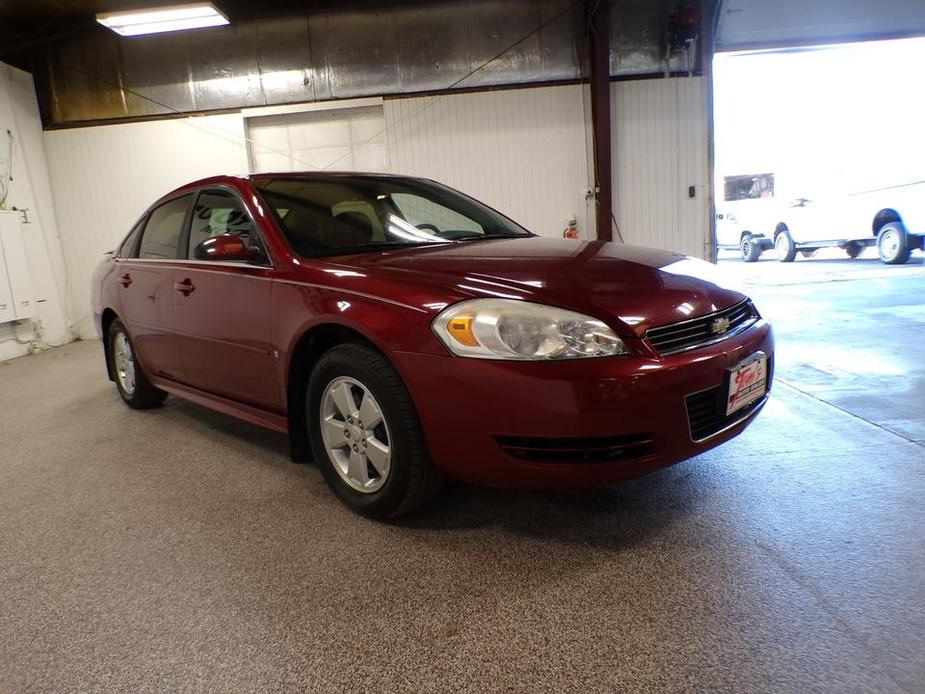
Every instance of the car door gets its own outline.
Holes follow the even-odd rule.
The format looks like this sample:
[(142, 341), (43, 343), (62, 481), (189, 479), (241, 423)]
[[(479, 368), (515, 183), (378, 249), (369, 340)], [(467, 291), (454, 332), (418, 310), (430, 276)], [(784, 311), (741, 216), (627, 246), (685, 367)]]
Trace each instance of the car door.
[(175, 378), (180, 369), (180, 355), (174, 331), (174, 275), (181, 240), (193, 198), (192, 194), (185, 194), (165, 202), (154, 209), (136, 227), (119, 253), (117, 270), (120, 316), (127, 328), (136, 354), (142, 365), (151, 373), (166, 378)]
[[(270, 304), (272, 282), (271, 265), (257, 227), (242, 201), (233, 190), (217, 187), (202, 190), (198, 193), (185, 242), (184, 257), (175, 276), (173, 299), (176, 332), (183, 354), (182, 382), (201, 390), (243, 403), (282, 412), (284, 405), (277, 376), (278, 354), (271, 339)], [(253, 253), (250, 262), (196, 259), (195, 248), (204, 241), (224, 234), (236, 234)]]

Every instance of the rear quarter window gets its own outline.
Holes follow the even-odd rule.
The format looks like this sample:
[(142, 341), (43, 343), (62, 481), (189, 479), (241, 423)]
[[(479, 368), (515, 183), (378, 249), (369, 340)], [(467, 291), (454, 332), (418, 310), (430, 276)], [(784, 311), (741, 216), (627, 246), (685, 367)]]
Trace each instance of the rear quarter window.
[(132, 258), (137, 257), (138, 242), (145, 225), (146, 217), (143, 217), (132, 229), (119, 248), (118, 253), (119, 257), (126, 258)]

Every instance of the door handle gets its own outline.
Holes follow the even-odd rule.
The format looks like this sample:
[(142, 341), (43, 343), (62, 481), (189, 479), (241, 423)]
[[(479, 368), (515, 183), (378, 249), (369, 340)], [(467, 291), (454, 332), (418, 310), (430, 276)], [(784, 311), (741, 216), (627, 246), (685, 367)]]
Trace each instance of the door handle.
[(121, 277), (119, 281), (125, 288), (129, 287), (132, 283), (132, 278), (128, 272)]
[(187, 278), (180, 282), (175, 282), (174, 287), (177, 291), (181, 292), (185, 296), (189, 296), (195, 289), (195, 287), (190, 279)]

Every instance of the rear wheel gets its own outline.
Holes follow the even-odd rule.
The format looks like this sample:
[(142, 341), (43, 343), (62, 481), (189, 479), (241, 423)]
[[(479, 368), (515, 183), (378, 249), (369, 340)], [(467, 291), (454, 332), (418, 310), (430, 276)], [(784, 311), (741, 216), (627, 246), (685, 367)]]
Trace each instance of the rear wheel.
[(762, 250), (760, 246), (751, 235), (747, 235), (742, 238), (740, 247), (743, 259), (744, 262), (749, 263), (757, 262), (761, 254)]
[(775, 248), (778, 259), (782, 262), (791, 262), (795, 259), (797, 250), (788, 230), (785, 228), (779, 232), (775, 238)]
[(128, 406), (137, 409), (146, 409), (160, 404), (167, 398), (167, 393), (150, 384), (137, 361), (130, 338), (122, 322), (116, 318), (111, 324), (108, 335), (108, 346), (114, 379), (120, 396)]
[(877, 242), (878, 253), (882, 262), (886, 264), (903, 264), (908, 261), (911, 253), (906, 232), (902, 224), (898, 222), (892, 222), (883, 226), (878, 233)]
[(845, 246), (845, 250), (847, 254), (851, 259), (855, 259), (862, 253), (864, 248), (863, 244), (856, 242), (850, 242)]
[(314, 454), (329, 485), (338, 497), (354, 511), (372, 518), (398, 517), (425, 503), (436, 494), (442, 483), (441, 475), (429, 459), (417, 415), (407, 390), (392, 366), (381, 354), (362, 344), (352, 343), (336, 346), (321, 356), (310, 378), (307, 395), (307, 425)]

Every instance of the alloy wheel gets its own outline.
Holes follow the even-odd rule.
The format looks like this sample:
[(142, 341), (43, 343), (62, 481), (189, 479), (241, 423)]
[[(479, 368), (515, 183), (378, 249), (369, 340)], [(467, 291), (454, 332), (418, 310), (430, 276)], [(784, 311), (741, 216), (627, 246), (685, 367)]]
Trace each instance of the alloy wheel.
[(134, 359), (132, 349), (125, 332), (118, 332), (113, 341), (113, 360), (119, 384), (124, 393), (130, 397), (134, 394), (135, 388), (135, 370)]
[(368, 387), (355, 379), (348, 377), (337, 377), (324, 388), (319, 415), (322, 435), (326, 451), (337, 473), (351, 488), (364, 493), (377, 492), (387, 481), (391, 466), (391, 440), (388, 425), (378, 402)]

